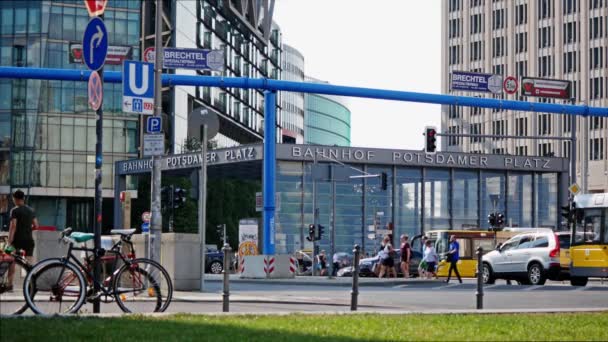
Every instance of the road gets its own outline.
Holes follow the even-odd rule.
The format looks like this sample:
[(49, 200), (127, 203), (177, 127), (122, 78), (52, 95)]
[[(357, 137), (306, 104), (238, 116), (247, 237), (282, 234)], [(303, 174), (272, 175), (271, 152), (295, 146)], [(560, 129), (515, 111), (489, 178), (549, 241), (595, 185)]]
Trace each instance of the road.
[[(231, 298), (230, 311), (246, 313), (257, 312), (309, 312), (350, 311), (350, 288), (345, 286), (268, 284), (235, 283), (231, 284)], [(407, 283), (400, 285), (360, 287), (359, 311), (392, 311), (396, 310), (417, 311), (474, 309), (476, 301), (474, 280), (465, 280), (464, 284), (426, 283)], [(509, 285), (502, 283), (484, 287), (484, 309), (543, 309), (608, 308), (608, 283), (592, 282), (586, 287), (573, 287), (566, 283), (556, 282), (548, 282), (545, 286)], [(190, 312), (194, 313), (213, 312), (222, 312), (221, 283), (216, 281), (207, 282), (208, 289), (206, 293), (190, 292), (175, 292), (174, 301), (169, 308), (168, 312)], [(3, 302), (0, 313), (6, 314), (22, 302)], [(117, 305), (110, 303), (102, 305), (102, 312), (115, 313), (121, 312)], [(92, 306), (88, 303), (82, 311), (92, 313)]]

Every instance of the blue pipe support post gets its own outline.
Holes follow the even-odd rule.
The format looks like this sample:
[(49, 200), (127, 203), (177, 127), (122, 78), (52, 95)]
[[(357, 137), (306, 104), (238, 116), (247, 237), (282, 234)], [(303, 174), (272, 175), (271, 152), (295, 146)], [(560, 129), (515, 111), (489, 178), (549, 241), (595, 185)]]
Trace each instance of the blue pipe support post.
[(263, 255), (275, 255), (275, 192), (276, 158), (276, 91), (266, 90), (264, 93), (264, 136), (263, 159)]
[[(263, 254), (275, 254), (274, 220), (275, 204), (275, 183), (276, 157), (275, 153), (276, 133), (276, 91), (285, 91), (356, 97), (376, 99), (474, 107), (492, 108), (508, 110), (604, 117), (608, 117), (608, 107), (590, 107), (586, 105), (575, 105), (543, 103), (448, 95), (410, 92), (369, 88), (356, 87), (266, 79), (257, 79), (238, 77), (224, 77), (162, 74), (162, 82), (164, 86), (203, 86), (237, 88), (249, 89), (253, 88), (265, 90), (265, 125), (263, 191), (264, 209), (264, 237)], [(91, 71), (83, 70), (39, 68), (6, 67), (0, 67), (0, 78), (58, 80), (87, 82)], [(113, 83), (122, 83), (122, 77), (121, 72), (104, 72), (104, 82)]]

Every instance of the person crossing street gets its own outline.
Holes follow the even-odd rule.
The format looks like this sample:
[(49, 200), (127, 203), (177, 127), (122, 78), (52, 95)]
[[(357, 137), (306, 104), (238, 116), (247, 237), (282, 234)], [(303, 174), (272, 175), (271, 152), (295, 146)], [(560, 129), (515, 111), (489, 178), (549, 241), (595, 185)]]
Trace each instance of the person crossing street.
[(456, 239), (455, 235), (450, 235), (450, 241), (449, 250), (447, 253), (447, 260), (450, 264), (450, 266), (446, 283), (449, 283), (453, 269), (460, 283), (463, 283), (457, 267), (457, 264), (459, 260), (459, 244)]

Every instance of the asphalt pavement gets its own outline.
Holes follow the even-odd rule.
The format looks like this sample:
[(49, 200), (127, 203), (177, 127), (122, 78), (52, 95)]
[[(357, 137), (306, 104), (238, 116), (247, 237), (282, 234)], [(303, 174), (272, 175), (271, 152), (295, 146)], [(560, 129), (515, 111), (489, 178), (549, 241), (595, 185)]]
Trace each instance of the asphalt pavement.
[[(230, 311), (235, 312), (247, 313), (314, 312), (345, 312), (350, 310), (350, 278), (330, 279), (305, 277), (290, 281), (266, 280), (257, 281), (231, 279)], [(390, 279), (386, 280), (374, 279), (363, 279), (359, 297), (359, 311), (387, 312), (404, 311), (426, 312), (467, 310), (476, 308), (476, 285), (474, 279), (466, 279), (463, 284), (454, 282), (447, 284), (439, 280), (416, 280)], [(484, 287), (484, 310), (595, 310), (608, 309), (608, 282), (592, 281), (585, 287), (572, 287), (568, 282), (547, 282), (545, 286), (509, 285), (504, 282)], [(208, 313), (222, 312), (222, 283), (219, 277), (208, 277), (205, 292), (191, 291), (176, 291), (168, 312)], [(2, 295), (1, 314), (5, 314), (23, 302), (18, 293)], [(101, 305), (103, 313), (119, 313), (120, 309), (114, 302)], [(92, 306), (88, 304), (83, 307), (82, 313), (92, 313)]]

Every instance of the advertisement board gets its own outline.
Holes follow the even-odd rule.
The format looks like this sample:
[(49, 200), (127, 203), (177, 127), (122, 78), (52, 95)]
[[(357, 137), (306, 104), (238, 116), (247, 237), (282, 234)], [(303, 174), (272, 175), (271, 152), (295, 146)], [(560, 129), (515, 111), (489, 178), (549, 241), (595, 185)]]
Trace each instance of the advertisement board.
[(239, 222), (239, 240), (238, 255), (240, 259), (244, 256), (257, 255), (259, 254), (258, 241), (258, 219), (240, 219)]
[[(124, 61), (132, 58), (132, 48), (128, 46), (109, 46), (108, 49), (105, 64), (110, 65), (121, 65)], [(83, 57), (82, 44), (73, 42), (69, 44), (69, 63), (74, 64), (83, 64)]]
[(540, 97), (552, 98), (567, 99), (571, 99), (571, 82), (566, 80), (545, 79), (539, 78), (522, 77), (521, 84), (521, 95), (525, 96)]
[(478, 73), (457, 71), (453, 71), (451, 75), (451, 90), (455, 90), (475, 92), (489, 92), (495, 94), (499, 94), (502, 92), (503, 84), (503, 77), (500, 75)]

